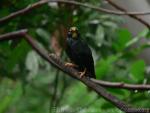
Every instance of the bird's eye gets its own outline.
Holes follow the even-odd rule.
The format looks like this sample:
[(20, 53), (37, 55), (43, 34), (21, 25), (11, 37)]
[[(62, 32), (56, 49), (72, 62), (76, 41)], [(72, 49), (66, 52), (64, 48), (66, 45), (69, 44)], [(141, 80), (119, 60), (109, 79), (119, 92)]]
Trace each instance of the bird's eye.
[(69, 36), (67, 37), (71, 37), (72, 35), (70, 31), (69, 31), (67, 35)]

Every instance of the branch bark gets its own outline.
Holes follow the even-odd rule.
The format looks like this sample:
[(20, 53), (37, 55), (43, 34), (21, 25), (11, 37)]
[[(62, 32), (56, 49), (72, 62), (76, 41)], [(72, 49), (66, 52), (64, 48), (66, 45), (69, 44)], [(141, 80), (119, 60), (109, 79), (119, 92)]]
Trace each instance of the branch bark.
[(111, 82), (100, 80), (95, 79), (91, 79), (92, 82), (93, 80), (93, 82), (98, 84), (104, 87), (114, 88), (118, 88), (132, 90), (143, 90), (141, 91), (146, 90), (150, 90), (150, 85), (148, 84), (128, 84), (121, 82), (123, 83), (119, 82)]
[(24, 36), (25, 32), (26, 34), (28, 30), (27, 29), (23, 29), (21, 30), (20, 30), (8, 33), (1, 35), (0, 36), (0, 41), (3, 41), (13, 39), (20, 38), (20, 36)]
[(40, 1), (30, 5), (25, 8), (13, 13), (12, 13), (9, 15), (5, 17), (3, 17), (0, 19), (0, 23), (3, 23), (9, 21), (9, 20), (21, 15), (25, 14), (31, 11), (35, 8), (39, 7), (49, 2), (65, 3), (68, 4), (76, 5), (85, 7), (90, 8), (97, 11), (106, 13), (110, 14), (121, 15), (146, 15), (150, 14), (150, 11), (144, 12), (131, 12), (123, 11), (125, 12), (121, 11), (123, 12), (118, 12), (106, 9), (94, 6), (95, 5), (90, 5), (88, 4), (75, 1), (59, 0), (42, 0)]
[[(36, 41), (29, 35), (26, 33), (23, 34), (25, 39), (28, 43), (43, 59), (47, 61), (56, 68), (60, 69), (62, 71), (68, 75), (80, 81), (90, 88), (96, 92), (97, 92), (98, 95), (103, 97), (105, 99), (110, 102), (118, 108), (123, 111), (127, 113), (150, 113), (150, 109), (146, 108), (148, 109), (140, 108), (134, 108), (130, 106), (116, 97), (111, 94), (105, 89), (101, 86), (93, 82), (89, 79), (85, 77), (81, 78), (80, 79), (78, 71), (72, 68), (70, 68), (66, 67), (62, 61), (57, 56), (52, 54), (49, 56), (47, 51), (39, 48), (37, 45)], [(11, 39), (11, 35), (7, 35), (8, 36), (7, 38), (4, 34), (5, 38), (10, 39)], [(1, 38), (2, 40), (2, 37)]]

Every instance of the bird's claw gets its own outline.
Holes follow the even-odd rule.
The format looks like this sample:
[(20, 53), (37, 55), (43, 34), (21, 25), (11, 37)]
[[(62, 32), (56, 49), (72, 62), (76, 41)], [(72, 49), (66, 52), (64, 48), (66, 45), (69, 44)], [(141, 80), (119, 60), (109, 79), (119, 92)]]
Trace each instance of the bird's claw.
[(71, 63), (65, 63), (65, 66), (68, 67), (79, 67), (75, 64)]
[(87, 69), (85, 68), (83, 72), (79, 72), (80, 75), (79, 75), (81, 79), (86, 73)]

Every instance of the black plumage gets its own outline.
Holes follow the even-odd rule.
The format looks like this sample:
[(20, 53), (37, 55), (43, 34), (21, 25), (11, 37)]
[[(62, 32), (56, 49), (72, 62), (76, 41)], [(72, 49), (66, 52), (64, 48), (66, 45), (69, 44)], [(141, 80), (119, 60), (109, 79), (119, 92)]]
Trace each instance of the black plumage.
[(85, 67), (86, 69), (86, 75), (91, 78), (96, 78), (95, 73), (94, 67), (94, 63), (91, 50), (88, 46), (87, 43), (85, 43), (82, 39), (81, 41), (80, 35), (76, 27), (72, 27), (68, 32), (68, 34), (66, 42), (66, 52), (72, 62), (78, 66), (78, 70), (80, 71), (84, 71)]

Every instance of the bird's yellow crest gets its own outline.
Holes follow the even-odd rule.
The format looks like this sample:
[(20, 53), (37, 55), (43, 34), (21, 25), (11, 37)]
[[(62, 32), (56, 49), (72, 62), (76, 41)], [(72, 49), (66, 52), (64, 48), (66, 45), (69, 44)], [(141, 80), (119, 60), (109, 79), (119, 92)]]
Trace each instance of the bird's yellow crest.
[(78, 38), (78, 31), (77, 27), (71, 27), (69, 31), (71, 32), (72, 36), (72, 38)]
[(71, 26), (70, 31), (75, 31), (73, 32), (77, 31), (77, 27), (72, 27)]

